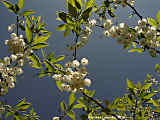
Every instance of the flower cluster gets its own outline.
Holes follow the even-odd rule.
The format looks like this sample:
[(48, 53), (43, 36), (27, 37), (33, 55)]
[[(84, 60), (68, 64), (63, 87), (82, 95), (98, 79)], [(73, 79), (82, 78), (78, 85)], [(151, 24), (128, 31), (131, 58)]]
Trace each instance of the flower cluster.
[(104, 35), (108, 37), (118, 38), (117, 39), (117, 41), (119, 44), (123, 44), (124, 48), (128, 48), (128, 47), (131, 43), (132, 42), (137, 40), (138, 39), (141, 47), (144, 48), (147, 46), (150, 48), (149, 51), (149, 52), (151, 55), (155, 54), (155, 50), (151, 48), (156, 47), (160, 47), (160, 42), (158, 41), (157, 40), (157, 36), (160, 35), (160, 33), (156, 31), (156, 28), (152, 26), (149, 25), (146, 19), (139, 20), (136, 25), (135, 28), (130, 28), (127, 24), (123, 23), (120, 23), (120, 24), (116, 26), (117, 25), (111, 25), (113, 24), (111, 19), (105, 19), (104, 22)]
[(85, 86), (88, 86), (88, 88), (91, 84), (91, 80), (87, 78), (86, 77), (87, 74), (86, 67), (84, 66), (88, 65), (88, 60), (86, 58), (82, 58), (81, 60), (81, 64), (78, 60), (72, 60), (74, 61), (65, 63), (65, 73), (66, 73), (65, 75), (59, 74), (55, 74), (53, 75), (53, 79), (57, 80), (58, 81), (62, 81), (62, 82), (61, 86), (62, 90), (66, 91), (70, 92), (68, 91), (76, 92), (77, 90), (79, 91), (83, 90), (84, 85)]
[[(15, 87), (16, 77), (14, 76), (18, 75), (21, 75), (23, 72), (22, 68), (17, 66), (13, 67), (9, 67), (11, 63), (11, 59), (13, 58), (13, 54), (11, 57), (4, 57), (4, 61), (2, 62), (0, 62), (0, 94), (6, 94), (8, 92), (8, 88), (13, 88)], [(22, 64), (22, 59), (20, 63), (19, 61), (20, 67)]]
[(5, 43), (7, 46), (8, 44), (8, 51), (15, 54), (16, 53), (24, 53), (25, 45), (24, 38), (23, 40), (23, 35), (21, 35), (18, 37), (15, 33), (11, 33), (10, 38), (10, 40), (6, 40)]
[[(0, 60), (0, 94), (6, 94), (8, 92), (8, 88), (14, 88), (15, 86), (16, 79), (16, 75), (21, 75), (23, 72), (22, 68), (24, 65), (25, 58), (32, 53), (32, 50), (26, 49), (25, 51), (26, 45), (24, 41), (23, 36), (24, 35), (20, 35), (18, 38), (17, 34), (13, 33), (11, 33), (10, 36), (10, 40), (5, 40), (5, 43), (8, 47), (9, 52), (13, 53), (9, 56), (4, 57), (3, 60)], [(15, 26), (15, 24), (10, 24), (12, 25), (8, 26), (8, 31), (11, 32), (12, 32)]]

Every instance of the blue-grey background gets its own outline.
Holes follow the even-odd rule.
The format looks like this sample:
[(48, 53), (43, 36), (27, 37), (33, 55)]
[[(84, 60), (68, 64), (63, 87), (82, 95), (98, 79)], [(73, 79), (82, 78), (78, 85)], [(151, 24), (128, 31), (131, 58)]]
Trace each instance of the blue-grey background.
[[(148, 53), (138, 54), (128, 54), (126, 50), (123, 50), (121, 46), (116, 43), (116, 40), (108, 39), (101, 37), (102, 31), (100, 33), (100, 29), (95, 29), (95, 31), (90, 38), (88, 45), (82, 48), (79, 52), (79, 56), (89, 58), (89, 64), (88, 68), (89, 76), (92, 80), (92, 85), (90, 89), (96, 89), (96, 96), (99, 98), (111, 100), (115, 97), (121, 96), (125, 91), (125, 82), (127, 77), (135, 83), (137, 80), (143, 81), (145, 78), (145, 74), (153, 71), (154, 64), (159, 62), (159, 57), (155, 58), (149, 57)], [(50, 78), (46, 77), (42, 79), (37, 78), (35, 70), (30, 69), (30, 66), (26, 65), (24, 75), (17, 79), (17, 83), (15, 89), (9, 89), (9, 93), (6, 97), (9, 103), (9, 104), (13, 104), (21, 98), (26, 97), (28, 101), (32, 103), (35, 111), (39, 113), (41, 117), (41, 120), (51, 120), (52, 116), (57, 116), (58, 114), (59, 102), (66, 97), (68, 97), (61, 93), (56, 87), (55, 81)], [(64, 53), (68, 53), (64, 46), (73, 39), (70, 37), (64, 39), (63, 32), (59, 32), (55, 29), (58, 24), (56, 21), (56, 10), (65, 10), (65, 0), (24, 0), (24, 9), (32, 9), (36, 11), (36, 15), (42, 16), (45, 21), (48, 25), (48, 30), (53, 33), (49, 41), (49, 46), (48, 51), (54, 51), (56, 55), (60, 55)], [(4, 44), (4, 40), (9, 39), (9, 34), (7, 30), (8, 25), (15, 23), (15, 17), (10, 14), (6, 8), (0, 7), (0, 56), (1, 58), (8, 55), (7, 48)], [(136, 1), (135, 5), (137, 9), (143, 16), (147, 17), (151, 17), (155, 18), (155, 15), (160, 8), (160, 0), (140, 0)], [(128, 20), (128, 14), (132, 9), (125, 8), (117, 10), (119, 22), (123, 21), (129, 24), (133, 25), (137, 22), (137, 17), (133, 17), (132, 19)]]

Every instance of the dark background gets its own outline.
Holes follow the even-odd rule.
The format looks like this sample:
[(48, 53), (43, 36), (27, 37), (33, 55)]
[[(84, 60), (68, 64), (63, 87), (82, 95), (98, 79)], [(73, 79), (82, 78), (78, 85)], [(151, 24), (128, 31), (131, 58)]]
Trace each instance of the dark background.
[[(154, 67), (155, 63), (159, 63), (159, 57), (155, 58), (150, 57), (146, 52), (142, 54), (135, 53), (133, 54), (128, 54), (127, 51), (122, 49), (122, 46), (118, 45), (115, 40), (102, 37), (102, 31), (99, 29), (95, 29), (89, 41), (88, 45), (82, 48), (79, 52), (79, 58), (85, 57), (89, 59), (89, 64), (88, 68), (89, 76), (92, 81), (91, 89), (96, 89), (96, 96), (99, 98), (111, 100), (116, 97), (123, 95), (125, 91), (127, 77), (135, 83), (139, 80), (143, 81), (147, 72), (152, 72)], [(9, 89), (9, 92), (6, 97), (9, 103), (13, 105), (18, 100), (21, 98), (26, 97), (28, 101), (32, 103), (35, 111), (39, 113), (41, 117), (41, 120), (50, 120), (54, 116), (58, 116), (59, 101), (67, 97), (67, 94), (61, 94), (59, 90), (56, 87), (55, 81), (50, 78), (46, 77), (42, 79), (38, 79), (36, 75), (36, 71), (31, 69), (30, 65), (26, 65), (23, 76), (17, 79), (16, 87), (13, 89)], [(58, 24), (56, 21), (56, 10), (65, 10), (65, 0), (24, 0), (24, 9), (32, 9), (36, 11), (36, 15), (42, 16), (45, 21), (48, 25), (48, 31), (53, 32), (52, 36), (49, 40), (49, 46), (48, 51), (54, 51), (57, 56), (66, 53), (70, 53), (65, 50), (65, 45), (72, 40), (72, 36), (64, 39), (63, 32), (59, 32), (55, 29)], [(8, 55), (7, 48), (4, 44), (4, 40), (9, 39), (9, 34), (7, 30), (8, 25), (15, 23), (15, 17), (11, 14), (10, 14), (6, 8), (0, 7), (0, 56), (1, 58)], [(147, 17), (151, 17), (155, 18), (157, 11), (160, 10), (160, 0), (140, 0), (135, 3), (136, 8), (143, 16)], [(131, 25), (135, 25), (138, 18), (136, 16), (128, 20), (128, 14), (132, 9), (124, 8), (122, 9), (118, 9), (117, 12), (119, 22), (125, 22)]]

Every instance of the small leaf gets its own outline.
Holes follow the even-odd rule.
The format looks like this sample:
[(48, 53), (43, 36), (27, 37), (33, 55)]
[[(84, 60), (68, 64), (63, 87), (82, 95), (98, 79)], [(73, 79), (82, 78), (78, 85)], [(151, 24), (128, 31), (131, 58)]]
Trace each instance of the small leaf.
[(55, 61), (53, 62), (57, 62), (61, 61), (66, 57), (63, 55), (58, 57), (57, 57)]
[(60, 106), (63, 112), (64, 111), (66, 110), (66, 106), (63, 100), (60, 104)]
[(155, 93), (150, 93), (146, 95), (142, 98), (146, 99), (149, 99), (155, 95)]
[(104, 102), (105, 106), (105, 110), (108, 112), (111, 112), (111, 106), (108, 100), (105, 100)]
[(85, 10), (91, 7), (93, 7), (94, 3), (95, 0), (87, 0), (85, 7)]
[(42, 43), (37, 43), (32, 45), (31, 48), (34, 50), (38, 50), (42, 48), (49, 46), (48, 45), (48, 44), (44, 42)]
[(62, 24), (57, 27), (56, 28), (57, 31), (65, 31), (66, 27), (66, 24)]
[(29, 58), (32, 62), (34, 64), (31, 66), (37, 69), (40, 69), (41, 67), (41, 62), (37, 55), (36, 56), (33, 52), (29, 57)]
[(67, 111), (67, 115), (74, 120), (76, 120), (75, 113), (72, 111)]
[(87, 106), (83, 105), (85, 104), (75, 104), (75, 106), (74, 104), (72, 108), (75, 109), (79, 109)]
[(24, 97), (23, 99), (19, 101), (16, 105), (16, 107), (20, 107), (21, 105), (25, 104), (26, 100)]
[(8, 117), (14, 114), (15, 113), (9, 112), (8, 111), (5, 115), (5, 119), (7, 120)]
[(76, 7), (79, 9), (81, 9), (82, 5), (82, 4), (81, 0), (74, 0), (75, 2)]
[(132, 81), (127, 79), (127, 87), (130, 88), (134, 88), (134, 86), (132, 82), (130, 82)]
[(159, 24), (160, 24), (160, 11), (158, 11), (156, 15), (156, 19)]
[(141, 89), (141, 90), (145, 90), (149, 89), (152, 85), (152, 83), (147, 83), (143, 85)]
[(75, 94), (73, 93), (72, 92), (69, 96), (69, 103), (68, 104), (69, 106), (73, 104), (76, 98), (75, 99)]
[(28, 43), (31, 43), (32, 39), (32, 33), (31, 29), (30, 29), (28, 24), (26, 20), (25, 28), (25, 32)]
[(46, 56), (45, 52), (42, 48), (41, 51), (43, 58), (47, 57)]
[(10, 2), (2, 0), (1, 2), (7, 7), (10, 12), (15, 12), (14, 8), (14, 4), (13, 6)]
[(143, 49), (141, 48), (133, 48), (135, 49), (131, 49), (127, 52), (129, 53), (138, 52), (138, 53), (142, 53), (143, 51)]
[(61, 13), (58, 13), (59, 18), (64, 22), (67, 23), (66, 17), (67, 19), (67, 14), (63, 12), (59, 12)]
[(60, 81), (56, 81), (57, 88), (62, 92), (63, 91), (61, 87), (62, 82)]
[(92, 7), (89, 7), (89, 8), (85, 10), (82, 14), (82, 17), (84, 20), (85, 21), (88, 19), (91, 13), (92, 9)]
[(18, 6), (20, 10), (22, 9), (23, 5), (23, 0), (18, 0)]
[(26, 16), (31, 15), (35, 13), (35, 11), (31, 10), (25, 10), (19, 14), (22, 16)]
[(32, 43), (41, 43), (46, 41), (50, 36), (50, 34), (49, 34), (45, 36), (39, 36), (38, 38), (36, 37), (34, 38)]
[(72, 4), (68, 3), (68, 11), (71, 16), (74, 17), (78, 16), (78, 14), (76, 9), (73, 5), (72, 7)]
[(68, 25), (64, 33), (64, 37), (67, 37), (69, 34), (71, 29)]
[(149, 24), (155, 27), (155, 28), (159, 27), (157, 25), (157, 22), (152, 18), (147, 18)]

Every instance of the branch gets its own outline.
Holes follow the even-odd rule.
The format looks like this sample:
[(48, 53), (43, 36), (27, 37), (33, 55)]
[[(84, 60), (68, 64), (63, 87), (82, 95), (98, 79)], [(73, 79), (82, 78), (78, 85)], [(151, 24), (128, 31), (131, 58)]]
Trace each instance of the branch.
[[(102, 106), (104, 105), (102, 105), (97, 101), (83, 92), (82, 93), (83, 95), (88, 98), (95, 103), (100, 107), (101, 107), (102, 111), (106, 112), (104, 111), (106, 111), (104, 107)], [(117, 120), (121, 120), (117, 115), (113, 113), (108, 113), (111, 115), (117, 119)], [(107, 111), (106, 113), (108, 114)]]
[[(75, 48), (73, 54), (73, 60), (76, 60), (77, 58), (77, 47), (75, 46)], [(74, 40), (75, 41), (75, 45), (77, 44), (78, 40), (78, 37), (77, 34)]]
[(18, 29), (19, 25), (19, 17), (17, 15), (16, 20), (16, 26), (17, 32), (17, 36), (19, 36), (19, 27)]
[(131, 8), (138, 17), (142, 20), (143, 18), (140, 14), (135, 8), (136, 7), (134, 7), (127, 2), (126, 1), (126, 5)]

